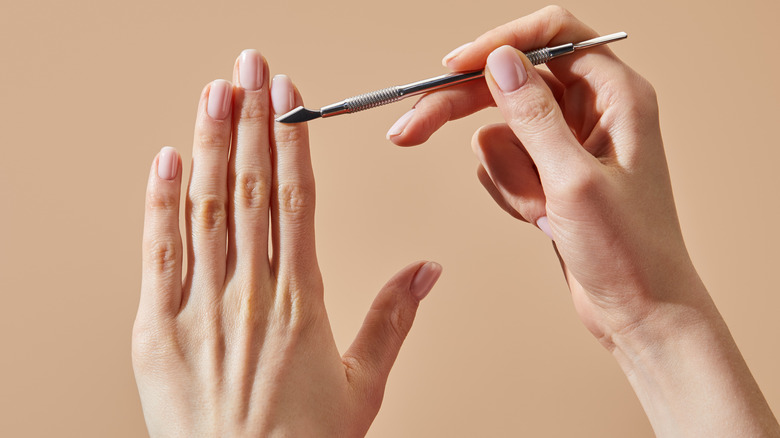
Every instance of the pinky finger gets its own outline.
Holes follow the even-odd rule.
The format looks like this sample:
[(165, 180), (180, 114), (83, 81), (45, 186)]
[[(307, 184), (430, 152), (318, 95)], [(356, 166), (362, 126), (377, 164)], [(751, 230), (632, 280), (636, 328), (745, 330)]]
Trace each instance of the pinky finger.
[(138, 314), (150, 316), (160, 313), (176, 314), (180, 306), (182, 287), (182, 241), (179, 229), (179, 214), (182, 159), (174, 148), (165, 147), (159, 153), (153, 163), (148, 182), (146, 200), (143, 240), (143, 269), (141, 297)]
[(499, 190), (495, 185), (487, 171), (485, 169), (483, 165), (479, 164), (477, 171), (477, 176), (480, 182), (493, 199), (502, 209), (513, 217), (524, 222), (528, 222), (524, 217), (508, 204)]

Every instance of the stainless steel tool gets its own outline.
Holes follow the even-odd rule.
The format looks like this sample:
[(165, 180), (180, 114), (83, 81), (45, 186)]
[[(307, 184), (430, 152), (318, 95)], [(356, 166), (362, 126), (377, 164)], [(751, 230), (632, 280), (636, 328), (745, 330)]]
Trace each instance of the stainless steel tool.
[[(276, 121), (282, 123), (299, 123), (322, 117), (325, 118), (342, 114), (353, 113), (398, 101), (408, 97), (455, 85), (468, 81), (484, 77), (484, 70), (461, 73), (453, 73), (423, 80), (404, 85), (391, 87), (352, 97), (324, 107), (318, 110), (313, 110), (300, 106), (277, 118)], [(555, 58), (572, 53), (576, 51), (609, 43), (627, 38), (627, 34), (623, 31), (577, 43), (572, 43), (551, 47), (542, 48), (524, 53), (534, 65), (543, 64)]]

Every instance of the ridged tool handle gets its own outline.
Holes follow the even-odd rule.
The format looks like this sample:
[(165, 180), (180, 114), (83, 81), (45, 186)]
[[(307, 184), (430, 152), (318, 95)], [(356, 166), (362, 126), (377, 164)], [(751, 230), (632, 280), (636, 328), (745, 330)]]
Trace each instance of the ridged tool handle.
[[(428, 92), (458, 84), (464, 82), (484, 77), (484, 70), (461, 73), (452, 73), (404, 85), (391, 87), (349, 98), (337, 103), (321, 108), (320, 113), (323, 118), (346, 113), (352, 113), (392, 103), (407, 97)], [(571, 43), (552, 47), (547, 47), (525, 52), (526, 56), (533, 65), (539, 65), (561, 56), (572, 53), (576, 50), (589, 48), (626, 38), (628, 34), (618, 33), (592, 39), (575, 44)]]

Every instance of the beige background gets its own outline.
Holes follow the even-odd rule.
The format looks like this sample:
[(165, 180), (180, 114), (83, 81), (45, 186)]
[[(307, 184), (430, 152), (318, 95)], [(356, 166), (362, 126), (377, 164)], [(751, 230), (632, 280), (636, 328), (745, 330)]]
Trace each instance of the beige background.
[[(202, 85), (215, 78), (229, 78), (234, 59), (243, 48), (256, 47), (268, 58), (273, 73), (289, 73), (313, 107), (353, 94), (445, 72), (438, 60), (451, 49), (500, 24), (542, 7), (539, 1), (258, 1), (8, 1), (0, 6), (0, 145), (0, 291), (0, 436), (136, 437), (146, 434), (130, 363), (130, 332), (139, 294), (143, 197), (150, 160), (162, 145), (175, 145), (188, 163), (196, 102)], [(413, 104), (409, 101), (365, 113), (311, 123), (313, 156), (318, 186), (318, 246), (333, 329), (341, 349), (351, 341), (375, 292), (394, 271), (416, 259), (435, 259), (445, 266), (444, 276), (424, 304), (389, 381), (384, 405), (369, 435), (374, 437), (577, 436), (601, 437), (652, 436), (651, 429), (620, 369), (577, 320), (555, 257), (544, 234), (511, 218), (494, 205), (475, 177), (476, 161), (468, 145), (474, 129), (499, 119), (494, 110), (448, 125), (421, 148), (398, 149), (384, 139), (386, 129)], [(612, 48), (654, 84), (660, 97), (664, 135), (682, 224), (690, 252), (771, 405), (780, 410), (779, 288), (776, 284), (780, 227), (777, 121), (780, 114), (780, 63), (777, 56), (779, 2), (766, 0), (731, 1), (573, 1), (561, 3), (602, 33), (628, 31), (630, 38)]]

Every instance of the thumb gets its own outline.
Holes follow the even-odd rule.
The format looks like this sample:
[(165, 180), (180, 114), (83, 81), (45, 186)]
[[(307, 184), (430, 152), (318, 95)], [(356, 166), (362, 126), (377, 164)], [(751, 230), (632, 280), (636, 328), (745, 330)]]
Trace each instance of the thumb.
[(586, 153), (574, 136), (564, 118), (561, 110), (551, 91), (541, 76), (524, 54), (510, 46), (502, 46), (492, 52), (487, 59), (486, 80), (495, 101), (507, 123), (520, 141), (525, 147), (539, 170), (543, 185), (547, 177), (571, 171), (572, 167), (585, 160)]
[(343, 359), (349, 370), (351, 381), (372, 400), (377, 404), (381, 403), (382, 396), (387, 378), (403, 342), (413, 323), (419, 303), (428, 293), (441, 275), (442, 266), (434, 262), (416, 262), (404, 268), (386, 283), (375, 299), (354, 342), (344, 355)]

